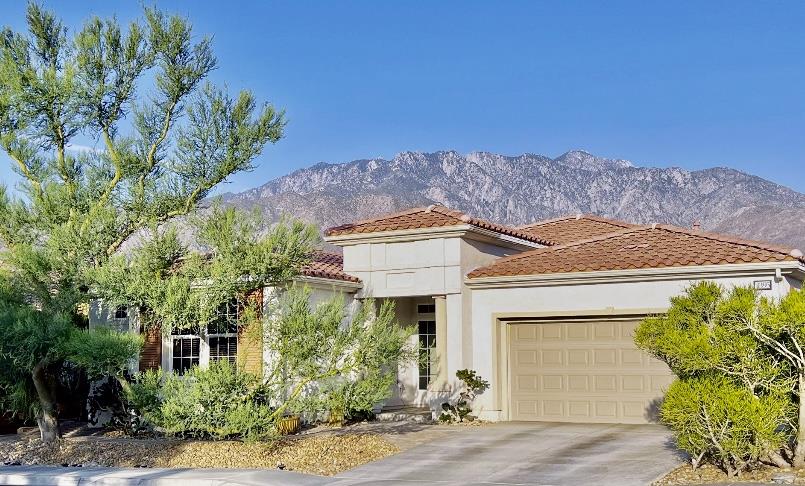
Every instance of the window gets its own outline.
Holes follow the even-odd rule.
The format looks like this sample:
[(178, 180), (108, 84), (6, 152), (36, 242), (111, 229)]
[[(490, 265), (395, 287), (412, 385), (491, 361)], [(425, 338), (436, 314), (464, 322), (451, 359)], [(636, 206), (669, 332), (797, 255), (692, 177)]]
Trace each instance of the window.
[(418, 388), (421, 390), (427, 390), (429, 384), (434, 376), (434, 370), (432, 365), (435, 353), (436, 337), (436, 322), (431, 320), (419, 320), (418, 325), (420, 362), (419, 365), (419, 379)]
[(119, 306), (115, 309), (114, 318), (117, 319), (127, 319), (128, 317), (128, 308), (125, 306)]
[(235, 298), (221, 305), (218, 312), (218, 318), (213, 322), (209, 324), (207, 328), (209, 349), (209, 360), (215, 360), (219, 359), (226, 360), (232, 363), (236, 362), (237, 355), (238, 329), (240, 308), (239, 303)]
[(195, 365), (206, 366), (211, 360), (226, 360), (232, 363), (236, 363), (238, 347), (238, 333), (240, 313), (240, 303), (234, 299), (219, 306), (216, 319), (208, 324), (206, 329), (173, 329), (171, 337), (171, 358), (172, 370), (180, 375)]
[(420, 314), (434, 314), (435, 312), (435, 304), (419, 304), (417, 307), (417, 312)]
[(172, 336), (172, 365), (173, 371), (182, 376), (185, 371), (190, 369), (193, 365), (198, 365), (200, 361), (200, 350), (201, 338), (193, 336)]

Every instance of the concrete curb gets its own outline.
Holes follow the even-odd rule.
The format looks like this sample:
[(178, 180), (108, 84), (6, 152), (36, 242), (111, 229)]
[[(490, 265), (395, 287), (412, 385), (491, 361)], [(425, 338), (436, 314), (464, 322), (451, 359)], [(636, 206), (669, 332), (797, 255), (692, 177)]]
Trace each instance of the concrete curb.
[(311, 486), (320, 486), (332, 483), (334, 479), (286, 471), (251, 469), (188, 469), (178, 468), (172, 469), (144, 468), (66, 467), (46, 466), (0, 466), (0, 485), (31, 486), (163, 486), (180, 484), (184, 486), (283, 486), (288, 485)]

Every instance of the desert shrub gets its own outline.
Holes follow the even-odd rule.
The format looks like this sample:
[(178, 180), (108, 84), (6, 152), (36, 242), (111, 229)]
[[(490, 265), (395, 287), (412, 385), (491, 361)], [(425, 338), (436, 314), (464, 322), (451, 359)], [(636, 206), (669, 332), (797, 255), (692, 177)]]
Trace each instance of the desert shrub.
[(131, 386), (127, 395), (130, 406), (153, 425), (161, 429), (167, 434), (185, 437), (217, 439), (238, 438), (249, 440), (268, 439), (274, 432), (274, 425), (271, 416), (273, 411), (269, 406), (267, 392), (257, 376), (242, 371), (228, 361), (214, 361), (205, 369), (194, 367), (183, 375), (169, 374), (162, 376), (155, 372), (140, 374)]
[(679, 379), (670, 389), (661, 408), (661, 416), (677, 436), (681, 448), (691, 453), (694, 467), (702, 460), (711, 461), (732, 475), (761, 460), (780, 467), (802, 467), (805, 463), (805, 429), (798, 423), (796, 409), (805, 410), (805, 403), (799, 398), (805, 395), (805, 359), (801, 353), (805, 339), (805, 294), (794, 290), (781, 299), (767, 298), (751, 287), (724, 288), (711, 281), (693, 284), (682, 294), (671, 299), (671, 305), (667, 313), (647, 318), (636, 328), (635, 341), (638, 346), (667, 364)]
[(403, 365), (414, 360), (416, 353), (407, 342), (413, 330), (400, 326), (396, 321), (393, 301), (384, 301), (378, 307), (372, 299), (363, 300), (352, 313), (341, 295), (315, 306), (311, 305), (310, 288), (292, 287), (280, 300), (276, 318), (267, 328), (266, 341), (267, 349), (275, 358), (266, 375), (269, 386), (275, 391), (275, 395), (286, 397), (274, 413), (274, 419), (293, 411), (315, 414), (319, 411), (329, 411), (331, 416), (339, 419), (362, 416), (370, 412), (373, 407), (390, 396), (398, 365)]
[(455, 403), (446, 402), (441, 405), (443, 411), (439, 417), (440, 421), (445, 423), (462, 422), (465, 420), (471, 421), (475, 419), (472, 414), (472, 403), (477, 395), (481, 394), (489, 387), (489, 383), (478, 375), (476, 371), (467, 369), (463, 369), (456, 372), (456, 376), (463, 384), (463, 389), (458, 396)]
[(791, 410), (789, 397), (776, 395), (755, 396), (744, 387), (737, 385), (730, 379), (717, 375), (708, 375), (676, 381), (668, 390), (661, 411), (661, 420), (674, 431), (678, 447), (690, 454), (695, 466), (704, 459), (710, 460), (732, 476), (749, 467), (754, 466), (782, 447), (788, 437), (784, 429), (779, 426), (787, 421), (786, 412)]

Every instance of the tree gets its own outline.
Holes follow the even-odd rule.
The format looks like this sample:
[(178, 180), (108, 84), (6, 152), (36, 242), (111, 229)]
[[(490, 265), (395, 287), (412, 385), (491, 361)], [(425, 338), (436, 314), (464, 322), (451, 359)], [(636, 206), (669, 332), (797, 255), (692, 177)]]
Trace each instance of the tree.
[[(645, 319), (635, 332), (635, 344), (667, 364), (680, 380), (668, 392), (671, 399), (662, 404), (661, 416), (678, 434), (681, 444), (696, 444), (690, 452), (694, 458), (717, 457), (726, 470), (736, 473), (758, 459), (782, 467), (802, 467), (805, 450), (805, 403), (802, 398), (805, 388), (805, 360), (801, 348), (805, 341), (805, 292), (794, 289), (781, 299), (762, 298), (752, 287), (735, 287), (727, 291), (713, 282), (700, 282), (688, 288), (684, 294), (671, 299), (671, 306), (666, 314)], [(782, 431), (784, 440), (782, 451), (777, 437)], [(691, 397), (709, 390), (712, 396)], [(691, 413), (691, 407), (700, 407), (696, 413)], [(791, 414), (792, 409), (799, 409), (798, 414)], [(704, 435), (696, 430), (708, 431)]]
[(746, 293), (738, 304), (738, 310), (734, 315), (736, 324), (745, 326), (760, 342), (769, 347), (776, 356), (790, 366), (794, 376), (789, 382), (793, 393), (798, 401), (796, 444), (793, 456), (793, 465), (798, 468), (805, 466), (805, 352), (803, 348), (805, 344), (805, 290), (794, 290), (778, 301), (763, 299), (756, 305), (757, 299)]
[(164, 334), (187, 329), (202, 331), (218, 319), (221, 306), (237, 298), (239, 302), (243, 324), (259, 323), (262, 304), (247, 298), (252, 291), (268, 286), (284, 285), (297, 275), (304, 264), (308, 262), (320, 238), (316, 228), (297, 220), (283, 219), (266, 231), (261, 230), (262, 219), (259, 212), (246, 213), (231, 207), (225, 208), (215, 205), (206, 212), (189, 218), (191, 233), (195, 235), (200, 251), (181, 243), (176, 226), (169, 224), (154, 229), (130, 255), (116, 255), (90, 273), (97, 286), (96, 293), (110, 306), (129, 305), (139, 308), (143, 327), (159, 326)]
[(372, 406), (389, 397), (398, 365), (413, 361), (418, 354), (407, 343), (412, 331), (397, 324), (392, 301), (384, 301), (378, 308), (372, 299), (363, 300), (351, 316), (343, 298), (337, 296), (313, 308), (310, 304), (310, 289), (291, 287), (280, 299), (278, 311), (267, 323), (265, 332), (267, 349), (272, 356), (273, 366), (267, 375), (268, 385), (275, 389), (275, 395), (284, 398), (273, 414), (272, 420), (276, 420), (305, 395), (319, 391), (328, 396), (322, 397), (325, 402), (333, 402), (332, 397), (337, 396), (344, 413), (360, 402), (359, 408)]
[[(281, 139), (285, 123), (283, 114), (267, 104), (259, 105), (248, 90), (232, 97), (205, 80), (216, 65), (210, 38), (194, 39), (188, 20), (146, 7), (143, 19), (122, 28), (116, 19), (91, 18), (73, 35), (54, 14), (33, 3), (27, 9), (27, 34), (4, 29), (0, 35), (0, 145), (21, 177), (18, 196), (0, 187), (0, 238), (5, 246), (1, 261), (21, 296), (12, 302), (14, 311), (5, 314), (4, 328), (17, 330), (41, 344), (13, 353), (32, 353), (10, 360), (37, 392), (39, 422), (43, 440), (53, 440), (59, 435), (51, 383), (60, 363), (67, 358), (60, 350), (76, 326), (77, 309), (92, 298), (92, 274), (107, 263), (126, 240), (139, 231), (190, 213), (211, 190), (234, 173), (248, 170), (267, 143)], [(72, 145), (85, 140), (98, 142), (101, 149), (75, 150)]]

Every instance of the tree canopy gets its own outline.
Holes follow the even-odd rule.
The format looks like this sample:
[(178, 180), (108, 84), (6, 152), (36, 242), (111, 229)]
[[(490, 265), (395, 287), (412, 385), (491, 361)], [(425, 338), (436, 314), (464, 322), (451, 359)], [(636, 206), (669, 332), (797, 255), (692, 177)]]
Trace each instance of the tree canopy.
[(661, 417), (677, 434), (678, 444), (690, 453), (696, 464), (706, 458), (714, 461), (731, 475), (763, 462), (782, 467), (805, 466), (805, 352), (805, 291), (793, 289), (781, 298), (762, 297), (755, 288), (738, 286), (726, 289), (712, 282), (700, 282), (688, 288), (684, 294), (671, 299), (671, 306), (667, 313), (645, 319), (634, 333), (637, 345), (666, 363), (680, 379), (669, 388), (661, 410)]
[[(266, 145), (281, 139), (285, 125), (284, 113), (267, 103), (259, 103), (251, 92), (243, 90), (233, 96), (207, 80), (217, 64), (210, 37), (196, 37), (187, 19), (147, 7), (142, 18), (123, 27), (115, 18), (91, 18), (76, 30), (70, 30), (55, 14), (32, 2), (27, 8), (27, 33), (5, 28), (0, 33), (0, 147), (7, 154), (21, 180), (15, 191), (0, 186), (0, 260), (8, 286), (16, 290), (3, 305), (0, 339), (21, 335), (26, 345), (7, 350), (14, 370), (3, 372), (4, 386), (25, 387), (25, 393), (9, 393), (5, 396), (38, 396), (34, 404), (44, 439), (52, 440), (59, 434), (52, 385), (61, 363), (69, 358), (67, 350), (82, 348), (63, 345), (72, 339), (96, 340), (75, 332), (83, 323), (80, 310), (93, 296), (97, 275), (110, 275), (104, 268), (127, 240), (140, 231), (192, 212), (213, 188), (233, 174), (251, 169)], [(131, 349), (127, 337), (118, 335), (120, 350)], [(116, 337), (108, 334), (104, 341), (108, 346)], [(77, 148), (89, 142), (91, 149)]]

